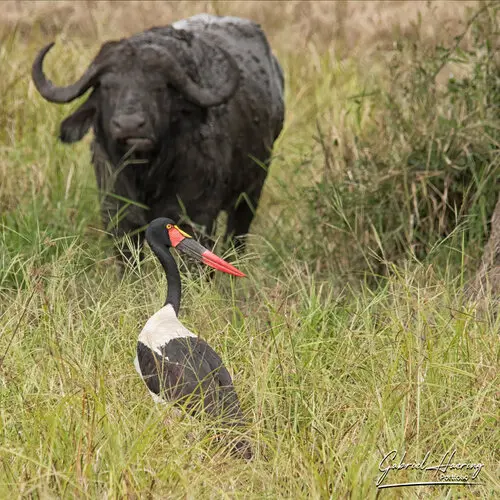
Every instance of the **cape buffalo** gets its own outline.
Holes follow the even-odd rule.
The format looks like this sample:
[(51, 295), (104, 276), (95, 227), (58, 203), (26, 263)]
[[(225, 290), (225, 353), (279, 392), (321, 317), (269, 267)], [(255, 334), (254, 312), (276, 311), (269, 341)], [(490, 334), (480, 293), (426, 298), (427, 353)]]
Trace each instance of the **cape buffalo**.
[(227, 211), (226, 237), (242, 249), (245, 235), (248, 231), (263, 187), (274, 142), (282, 130), (284, 115), (284, 80), (282, 70), (260, 26), (251, 21), (234, 17), (221, 17), (202, 14), (162, 27), (155, 27), (127, 38), (105, 43), (86, 71), (76, 82), (64, 87), (55, 86), (43, 73), (43, 60), (54, 43), (49, 44), (39, 52), (32, 66), (32, 78), (39, 93), (50, 102), (67, 103), (92, 90), (85, 102), (61, 123), (59, 140), (66, 143), (78, 141), (93, 127), (92, 159), (99, 189), (104, 193), (101, 205), (103, 221), (116, 237), (130, 234), (141, 248), (143, 240), (143, 228), (152, 220), (160, 216), (201, 227), (209, 234), (220, 211)]

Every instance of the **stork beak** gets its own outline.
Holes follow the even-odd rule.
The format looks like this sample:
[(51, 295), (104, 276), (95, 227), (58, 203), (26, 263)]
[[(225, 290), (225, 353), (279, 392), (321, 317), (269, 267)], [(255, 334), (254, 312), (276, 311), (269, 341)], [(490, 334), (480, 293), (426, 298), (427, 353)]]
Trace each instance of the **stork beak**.
[(172, 246), (177, 250), (188, 255), (205, 264), (217, 270), (239, 277), (246, 277), (246, 275), (235, 267), (210, 251), (196, 241), (189, 235), (176, 226), (170, 224), (167, 228)]

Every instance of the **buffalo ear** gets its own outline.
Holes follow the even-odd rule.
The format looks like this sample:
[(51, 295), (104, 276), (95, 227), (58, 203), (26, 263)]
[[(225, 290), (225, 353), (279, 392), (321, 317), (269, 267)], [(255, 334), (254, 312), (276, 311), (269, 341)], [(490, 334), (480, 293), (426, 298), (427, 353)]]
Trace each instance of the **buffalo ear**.
[(63, 120), (61, 124), (59, 137), (62, 142), (67, 143), (72, 143), (81, 140), (89, 130), (93, 123), (96, 112), (96, 99), (93, 93), (76, 111)]

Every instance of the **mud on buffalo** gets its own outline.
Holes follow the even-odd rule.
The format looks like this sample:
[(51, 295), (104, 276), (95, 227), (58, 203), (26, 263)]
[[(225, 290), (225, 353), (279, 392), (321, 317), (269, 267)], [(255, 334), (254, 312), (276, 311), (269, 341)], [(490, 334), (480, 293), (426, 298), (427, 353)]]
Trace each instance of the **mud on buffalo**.
[[(201, 14), (163, 27), (155, 27), (122, 40), (106, 42), (85, 72), (77, 81), (67, 86), (55, 86), (44, 74), (43, 61), (54, 43), (49, 44), (39, 52), (32, 66), (32, 77), (39, 94), (52, 103), (68, 103), (91, 89), (89, 96), (77, 110), (62, 121), (59, 139), (67, 144), (78, 141), (93, 128), (92, 156), (98, 187), (102, 194), (101, 210), (104, 224), (119, 241), (127, 233), (141, 249), (145, 226), (156, 217), (169, 217), (182, 224), (189, 221), (210, 235), (219, 212), (227, 211), (226, 238), (241, 249), (258, 204), (274, 142), (282, 130), (284, 118), (284, 84), (283, 71), (259, 25), (244, 19)], [(131, 253), (127, 248), (122, 255), (128, 259)]]

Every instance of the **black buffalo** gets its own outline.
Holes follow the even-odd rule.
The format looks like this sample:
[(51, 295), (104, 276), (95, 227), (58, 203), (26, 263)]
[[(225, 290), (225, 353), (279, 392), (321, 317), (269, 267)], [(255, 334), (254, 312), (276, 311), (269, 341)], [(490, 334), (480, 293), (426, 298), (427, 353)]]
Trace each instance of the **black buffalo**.
[(78, 141), (93, 127), (92, 158), (99, 189), (104, 193), (101, 209), (105, 226), (111, 227), (115, 236), (132, 235), (142, 247), (143, 228), (150, 221), (161, 216), (202, 227), (209, 235), (220, 211), (227, 211), (226, 237), (241, 248), (245, 238), (233, 238), (248, 232), (264, 183), (274, 141), (281, 132), (284, 118), (284, 74), (259, 25), (240, 18), (200, 15), (163, 27), (156, 27), (123, 39), (105, 43), (93, 61), (78, 81), (65, 87), (55, 86), (43, 73), (43, 61), (53, 42), (42, 49), (33, 63), (32, 77), (37, 89), (46, 100), (65, 104), (93, 89), (85, 102), (61, 123), (60, 140), (67, 143)]

